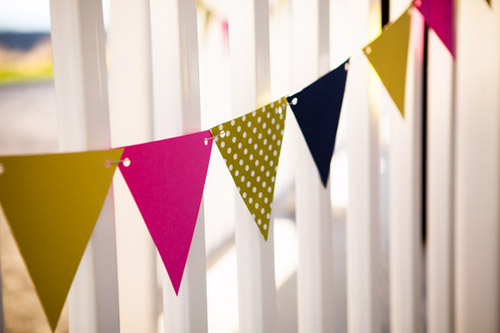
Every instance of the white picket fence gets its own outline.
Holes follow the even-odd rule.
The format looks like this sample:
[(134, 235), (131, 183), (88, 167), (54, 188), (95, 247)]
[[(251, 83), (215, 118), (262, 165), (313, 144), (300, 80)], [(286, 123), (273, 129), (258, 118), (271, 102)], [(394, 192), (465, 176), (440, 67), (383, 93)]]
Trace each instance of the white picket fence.
[[(330, 332), (338, 329), (353, 332), (377, 332), (389, 329), (393, 332), (500, 332), (500, 1), (492, 0), (492, 9), (483, 1), (457, 0), (457, 59), (455, 63), (433, 32), (429, 33), (429, 62), (427, 118), (427, 163), (423, 165), (423, 19), (417, 14), (412, 22), (407, 81), (406, 120), (402, 118), (361, 53), (361, 48), (380, 33), (380, 0), (289, 0), (286, 5), (285, 20), (289, 29), (282, 33), (289, 46), (279, 51), (289, 64), (289, 92), (296, 92), (352, 55), (342, 119), (347, 125), (349, 192), (345, 229), (335, 227), (331, 214), (330, 188), (324, 191), (304, 140), (292, 119), (286, 129), (295, 151), (296, 221), (298, 236), (298, 252), (296, 317), (299, 332)], [(110, 0), (110, 27), (105, 37), (101, 0), (51, 0), (51, 23), (59, 133), (61, 151), (77, 151), (121, 146), (174, 136), (202, 129), (202, 120), (211, 117), (201, 114), (197, 15), (196, 0)], [(159, 332), (205, 332), (208, 328), (204, 205), (202, 204), (179, 296), (175, 296), (146, 229), (121, 176), (117, 175), (68, 297), (70, 332)], [(231, 114), (218, 116), (221, 121), (246, 113), (272, 100), (271, 80), (269, 4), (267, 0), (228, 1), (231, 93)], [(234, 203), (235, 239), (237, 258), (239, 331), (244, 332), (275, 332), (277, 315), (272, 226), (268, 243), (264, 241), (236, 192), (224, 198)], [(389, 239), (388, 291), (381, 296), (381, 236)], [(390, 1), (391, 20), (397, 18), (410, 3), (406, 0)], [(380, 179), (380, 152), (389, 154), (388, 180)], [(381, 137), (380, 118), (390, 116), (390, 137)], [(382, 223), (381, 210), (388, 209), (388, 234)], [(381, 314), (380, 298), (387, 300), (389, 314)], [(422, 241), (423, 213), (427, 222), (427, 242)], [(338, 261), (334, 251), (345, 253), (345, 265)], [(427, 184), (423, 187), (423, 167), (427, 174)], [(390, 321), (389, 327), (382, 327), (383, 317)], [(428, 210), (422, 211), (425, 196)], [(165, 322), (157, 322), (161, 312)]]

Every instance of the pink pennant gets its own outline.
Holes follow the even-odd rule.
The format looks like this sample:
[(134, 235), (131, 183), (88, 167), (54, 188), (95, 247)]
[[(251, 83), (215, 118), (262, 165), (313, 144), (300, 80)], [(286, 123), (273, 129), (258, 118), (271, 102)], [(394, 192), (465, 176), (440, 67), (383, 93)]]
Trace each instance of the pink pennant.
[(176, 293), (178, 294), (198, 215), (204, 187), (213, 140), (204, 140), (211, 137), (210, 130), (197, 133), (164, 140), (125, 147), (119, 167), (147, 226), (162, 259)]
[(454, 59), (455, 57), (454, 21), (454, 0), (415, 0), (415, 5), (423, 15), (429, 27), (434, 30), (437, 35), (448, 49)]

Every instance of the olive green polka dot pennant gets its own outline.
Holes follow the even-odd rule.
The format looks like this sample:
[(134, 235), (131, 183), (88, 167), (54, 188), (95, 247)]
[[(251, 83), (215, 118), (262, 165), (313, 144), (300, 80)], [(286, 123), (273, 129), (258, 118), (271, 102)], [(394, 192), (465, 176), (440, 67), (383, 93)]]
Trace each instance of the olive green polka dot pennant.
[(282, 142), (286, 115), (287, 102), (285, 96), (257, 110), (212, 128), (211, 133), (234, 180), (239, 192), (266, 241), (268, 237), (275, 182)]

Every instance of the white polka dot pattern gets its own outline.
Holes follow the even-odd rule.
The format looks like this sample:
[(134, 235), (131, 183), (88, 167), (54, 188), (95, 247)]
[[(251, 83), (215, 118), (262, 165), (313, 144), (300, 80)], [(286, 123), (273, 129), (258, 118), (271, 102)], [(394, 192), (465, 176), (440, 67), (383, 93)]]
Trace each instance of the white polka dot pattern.
[(269, 229), (277, 168), (281, 147), (287, 104), (286, 98), (284, 97), (257, 110), (212, 128), (211, 132), (229, 170), (232, 175), (239, 192), (265, 239), (267, 240)]

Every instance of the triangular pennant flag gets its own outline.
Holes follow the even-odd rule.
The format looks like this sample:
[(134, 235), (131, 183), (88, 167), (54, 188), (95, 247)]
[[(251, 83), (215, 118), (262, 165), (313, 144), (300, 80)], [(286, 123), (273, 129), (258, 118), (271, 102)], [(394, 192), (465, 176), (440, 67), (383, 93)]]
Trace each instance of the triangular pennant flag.
[(306, 141), (318, 169), (323, 185), (326, 187), (330, 169), (330, 164), (334, 149), (336, 136), (344, 94), (349, 60), (348, 60), (337, 68), (294, 95), (287, 98)]
[(443, 43), (448, 49), (454, 59), (455, 57), (454, 23), (454, 0), (415, 0), (415, 5), (423, 15), (429, 27), (434, 30), (437, 35)]
[(405, 89), (409, 40), (411, 11), (409, 9), (397, 20), (386, 28), (380, 36), (363, 49), (364, 52), (374, 68), (404, 118)]
[(116, 164), (106, 162), (119, 160), (123, 150), (112, 150), (76, 153), (0, 157), (0, 202), (36, 289), (52, 330), (55, 330), (70, 287), (105, 200), (116, 168)]
[(212, 134), (215, 138), (216, 143), (234, 180), (239, 192), (266, 241), (268, 236), (275, 183), (284, 130), (287, 103), (284, 97), (257, 110), (222, 124), (211, 129)]
[(178, 294), (192, 239), (195, 228), (203, 193), (211, 151), (212, 141), (204, 139), (211, 137), (210, 130), (169, 139), (125, 147), (122, 159), (125, 161), (118, 166), (128, 186), (166, 268), (176, 294)]

